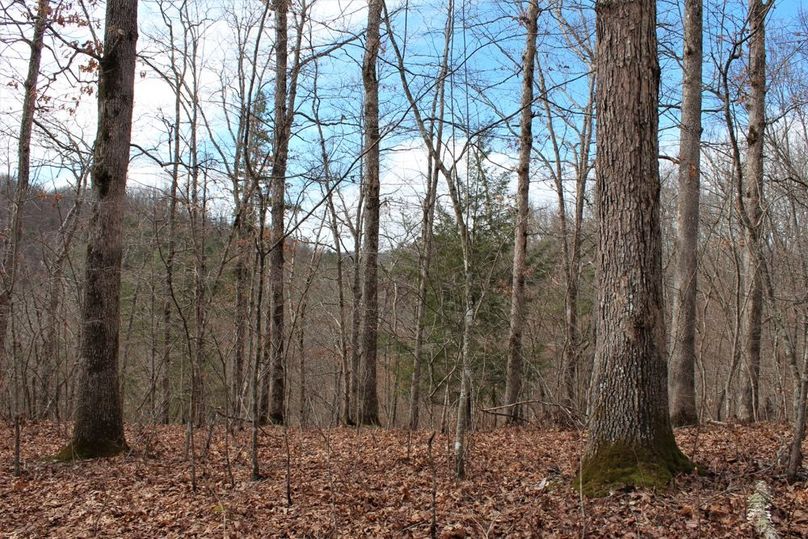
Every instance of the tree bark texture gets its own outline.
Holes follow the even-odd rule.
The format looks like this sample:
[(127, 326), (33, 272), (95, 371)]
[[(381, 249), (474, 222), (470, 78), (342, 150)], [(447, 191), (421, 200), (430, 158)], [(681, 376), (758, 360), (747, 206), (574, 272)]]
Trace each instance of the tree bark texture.
[(681, 119), (678, 182), (677, 231), (677, 250), (674, 283), (673, 329), (671, 342), (672, 350), (669, 368), (671, 420), (675, 426), (692, 425), (698, 422), (695, 385), (697, 262), (700, 190), (700, 160), (702, 60), (702, 0), (685, 0), (685, 40), (684, 49), (682, 115)]
[(763, 216), (763, 154), (765, 119), (766, 71), (765, 18), (770, 3), (765, 3), (761, 0), (749, 0), (749, 56), (748, 71), (750, 88), (748, 107), (747, 152), (745, 182), (742, 196), (744, 217), (742, 221), (745, 225), (744, 275), (746, 296), (743, 314), (743, 357), (744, 375), (741, 380), (737, 417), (742, 422), (754, 421), (759, 411), (759, 385), (761, 342), (761, 329), (763, 298), (761, 237)]
[(517, 167), (517, 222), (515, 227), (509, 338), (506, 377), (505, 404), (511, 407), (507, 409), (507, 423), (512, 424), (520, 419), (520, 408), (515, 404), (519, 401), (522, 386), (523, 368), (523, 350), (522, 337), (525, 321), (525, 288), (527, 237), (528, 233), (530, 161), (532, 146), (532, 113), (534, 70), (536, 51), (538, 9), (538, 0), (531, 0), (524, 20), (527, 30), (525, 46), (522, 62), (523, 73), (521, 102), (519, 159)]
[(379, 425), (377, 381), (378, 313), (378, 260), (380, 193), (379, 162), (380, 147), (378, 85), (376, 65), (380, 43), (381, 0), (368, 0), (369, 7), (365, 51), (363, 62), (362, 75), (364, 88), (364, 115), (365, 187), (363, 264), (364, 270), (362, 296), (362, 336), (361, 401), (359, 423), (369, 425)]
[(283, 424), (285, 420), (285, 383), (286, 369), (284, 323), (284, 234), (285, 189), (288, 147), (288, 134), (291, 111), (287, 111), (287, 81), (288, 35), (287, 22), (288, 4), (287, 0), (277, 0), (275, 7), (275, 38), (276, 70), (274, 112), (275, 132), (273, 148), (274, 152), (271, 181), (271, 191), (272, 247), (269, 255), (270, 261), (270, 333), (269, 337), (270, 357), (269, 420), (274, 424)]
[(660, 73), (657, 56), (655, 0), (601, 0), (596, 4), (598, 53), (596, 104), (599, 115), (597, 139), (597, 196), (599, 228), (597, 318), (598, 329), (589, 436), (580, 478), (583, 492), (590, 495), (602, 494), (615, 485), (658, 486), (666, 484), (676, 472), (689, 469), (689, 463), (676, 446), (669, 417), (665, 357), (665, 333), (662, 303), (661, 239), (659, 214), (660, 190), (658, 167), (658, 94)]
[(85, 458), (109, 456), (125, 449), (122, 406), (118, 375), (122, 241), (122, 226), (131, 134), (137, 35), (137, 0), (108, 0), (106, 8), (104, 53), (99, 65), (98, 124), (91, 181), (95, 197), (89, 226), (80, 348), (81, 373), (77, 399), (75, 424), (72, 439), (61, 455), (67, 458)]

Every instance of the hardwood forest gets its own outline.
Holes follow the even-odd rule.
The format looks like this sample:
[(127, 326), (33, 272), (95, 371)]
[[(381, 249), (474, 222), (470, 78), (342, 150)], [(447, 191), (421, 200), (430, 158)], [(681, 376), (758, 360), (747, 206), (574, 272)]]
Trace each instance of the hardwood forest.
[(0, 200), (0, 535), (12, 537), (808, 537), (808, 471), (805, 464), (808, 387), (808, 147), (808, 14), (798, 3), (761, 0), (208, 0), (0, 0), (0, 141), (5, 142)]

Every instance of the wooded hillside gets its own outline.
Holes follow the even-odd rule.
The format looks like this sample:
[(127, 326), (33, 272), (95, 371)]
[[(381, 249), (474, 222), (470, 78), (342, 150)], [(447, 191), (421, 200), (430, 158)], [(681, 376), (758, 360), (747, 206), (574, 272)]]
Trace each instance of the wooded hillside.
[[(176, 503), (173, 533), (312, 535), (610, 535), (806, 534), (804, 449), (808, 378), (808, 16), (799, 7), (763, 1), (598, 0), (591, 6), (562, 1), (388, 0), (117, 0), (11, 2), (0, 11), (2, 98), (0, 102), (0, 138), (8, 148), (0, 184), (0, 412), (12, 444), (3, 448), (3, 470), (16, 476), (2, 496), (22, 513), (0, 532), (50, 534), (41, 519), (55, 517), (54, 534), (155, 534), (159, 528), (153, 508)], [(104, 523), (80, 522), (49, 497), (48, 480), (71, 492), (115, 489), (113, 478), (143, 473), (144, 483), (123, 482), (141, 509), (84, 508)], [(271, 517), (247, 518), (257, 495)], [(208, 515), (190, 501), (218, 499)]]

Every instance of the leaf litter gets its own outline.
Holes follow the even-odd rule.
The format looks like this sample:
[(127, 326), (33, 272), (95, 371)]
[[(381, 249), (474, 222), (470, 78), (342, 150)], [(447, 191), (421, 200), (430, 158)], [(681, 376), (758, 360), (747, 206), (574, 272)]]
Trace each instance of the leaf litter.
[(432, 517), (432, 490), (434, 481), (437, 537), (699, 537), (722, 538), (751, 537), (753, 532), (746, 518), (746, 500), (756, 480), (766, 480), (772, 492), (772, 520), (782, 537), (808, 537), (808, 482), (788, 485), (772, 462), (790, 434), (786, 425), (766, 423), (749, 426), (715, 424), (676, 430), (680, 448), (698, 464), (702, 473), (677, 477), (671, 487), (662, 491), (624, 490), (599, 499), (582, 499), (573, 486), (585, 438), (578, 432), (536, 428), (500, 429), (472, 434), (466, 480), (456, 481), (452, 474), (452, 436), (438, 433), (434, 439), (431, 462), (426, 447), (431, 432), (348, 428), (306, 429), (271, 427), (262, 430), (258, 442), (263, 481), (251, 481), (249, 430), (236, 431), (225, 443), (225, 428), (198, 429), (195, 437), (196, 491), (192, 490), (190, 459), (185, 457), (186, 429), (180, 426), (128, 426), (127, 435), (132, 451), (111, 459), (58, 464), (48, 460), (69, 437), (69, 424), (30, 423), (23, 425), (21, 445), (22, 475), (13, 478), (14, 428), (0, 423), (0, 537), (429, 537)]

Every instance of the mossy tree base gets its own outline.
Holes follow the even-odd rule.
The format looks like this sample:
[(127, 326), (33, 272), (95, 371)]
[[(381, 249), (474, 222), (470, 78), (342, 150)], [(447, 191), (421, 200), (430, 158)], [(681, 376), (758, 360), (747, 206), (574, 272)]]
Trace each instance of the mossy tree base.
[(610, 491), (628, 487), (651, 488), (665, 488), (677, 473), (690, 473), (694, 466), (673, 442), (668, 448), (655, 450), (621, 444), (614, 444), (598, 448), (595, 452), (584, 459), (580, 475), (576, 480), (576, 485), (587, 497), (599, 497), (608, 495)]
[(68, 462), (76, 460), (82, 460), (98, 458), (107, 458), (115, 456), (129, 450), (125, 442), (110, 440), (106, 440), (96, 441), (92, 443), (85, 442), (77, 443), (74, 439), (64, 447), (53, 457), (56, 462)]

